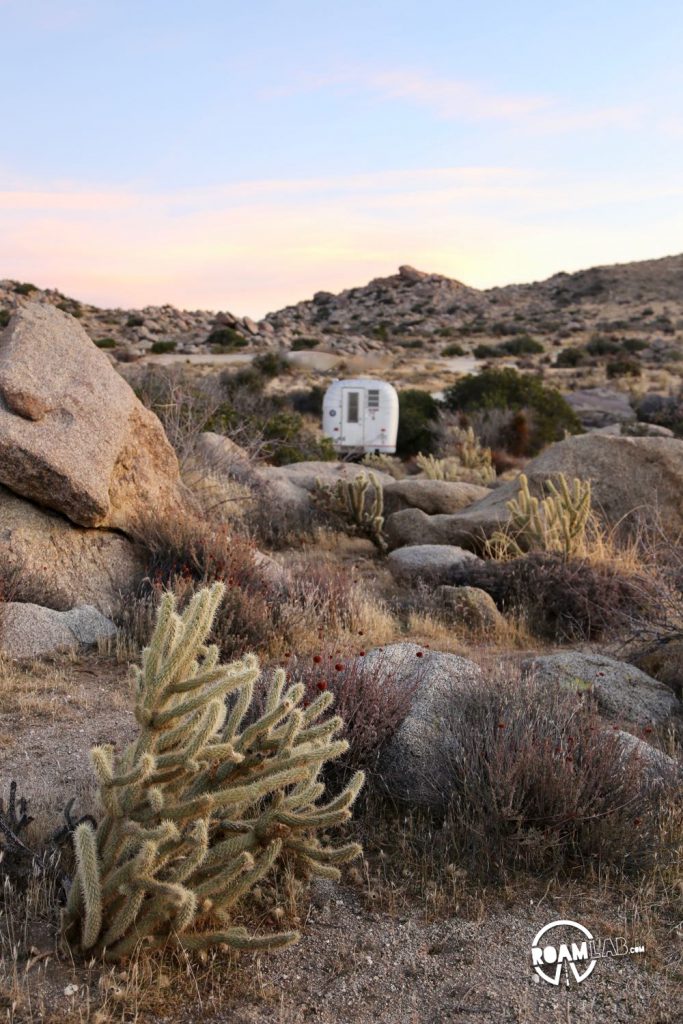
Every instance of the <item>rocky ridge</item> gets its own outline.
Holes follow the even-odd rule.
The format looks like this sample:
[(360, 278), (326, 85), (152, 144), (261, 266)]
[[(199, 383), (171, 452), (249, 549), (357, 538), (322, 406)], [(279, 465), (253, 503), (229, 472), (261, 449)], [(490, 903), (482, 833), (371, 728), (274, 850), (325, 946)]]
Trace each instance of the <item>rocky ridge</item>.
[(442, 275), (401, 266), (397, 273), (338, 293), (319, 291), (312, 298), (267, 314), (260, 322), (227, 311), (179, 310), (170, 305), (145, 307), (141, 310), (101, 309), (66, 296), (59, 291), (10, 280), (0, 281), (0, 325), (16, 307), (30, 301), (50, 304), (76, 317), (93, 340), (114, 350), (120, 358), (140, 356), (159, 349), (159, 344), (183, 354), (203, 353), (216, 347), (216, 340), (208, 341), (212, 332), (227, 328), (239, 337), (228, 342), (239, 347), (319, 348), (347, 354), (421, 347), (438, 351), (457, 341), (465, 352), (482, 340), (507, 338), (527, 332), (556, 346), (590, 331), (618, 331), (646, 341), (656, 351), (667, 351), (683, 338), (683, 254), (660, 259), (591, 268), (573, 273), (558, 272), (544, 281), (479, 290)]

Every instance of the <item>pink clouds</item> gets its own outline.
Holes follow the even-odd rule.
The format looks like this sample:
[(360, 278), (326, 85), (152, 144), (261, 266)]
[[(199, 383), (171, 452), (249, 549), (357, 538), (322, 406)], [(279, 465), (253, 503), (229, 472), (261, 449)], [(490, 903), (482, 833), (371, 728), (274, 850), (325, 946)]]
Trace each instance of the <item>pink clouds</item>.
[[(168, 302), (191, 308), (222, 308), (255, 315), (310, 296), (316, 289), (341, 289), (396, 270), (403, 261), (483, 286), (542, 277), (560, 269), (659, 255), (678, 249), (683, 218), (648, 216), (648, 204), (665, 195), (681, 197), (683, 188), (675, 181), (649, 180), (629, 186), (550, 177), (501, 166), (404, 170), (344, 177), (257, 181), (152, 194), (134, 189), (49, 188), (0, 192), (0, 276), (32, 280), (98, 304), (129, 307)], [(624, 202), (644, 210), (642, 219), (631, 219), (626, 230), (619, 206)], [(595, 208), (601, 208), (600, 224), (594, 223)]]

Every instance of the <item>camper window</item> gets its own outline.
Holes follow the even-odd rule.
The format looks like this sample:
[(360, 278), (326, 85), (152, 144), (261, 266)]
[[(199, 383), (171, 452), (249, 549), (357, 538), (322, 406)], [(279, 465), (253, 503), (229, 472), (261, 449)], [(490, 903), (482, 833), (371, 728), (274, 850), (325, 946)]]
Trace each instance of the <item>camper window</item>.
[(368, 391), (368, 410), (372, 412), (372, 411), (376, 411), (379, 409), (380, 399), (380, 393), (378, 389), (372, 389)]
[(347, 416), (347, 423), (359, 423), (359, 397), (358, 392), (352, 391), (348, 393)]

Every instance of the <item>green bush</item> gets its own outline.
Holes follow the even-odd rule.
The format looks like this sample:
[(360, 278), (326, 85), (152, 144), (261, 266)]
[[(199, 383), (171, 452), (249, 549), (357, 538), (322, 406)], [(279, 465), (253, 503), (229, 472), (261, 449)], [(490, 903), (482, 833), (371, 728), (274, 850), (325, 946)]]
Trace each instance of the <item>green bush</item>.
[(428, 392), (417, 389), (407, 389), (399, 393), (399, 421), (397, 441), (397, 453), (402, 457), (408, 457), (422, 452), (427, 454), (435, 450), (435, 427), (439, 411), (439, 404)]
[(528, 411), (532, 425), (526, 454), (535, 454), (548, 444), (562, 439), (565, 433), (580, 433), (582, 429), (579, 421), (574, 412), (559, 392), (546, 386), (537, 377), (521, 374), (511, 368), (485, 370), (478, 375), (468, 375), (447, 389), (444, 400), (446, 407), (450, 410), (463, 413), (499, 410)]
[(556, 367), (571, 368), (583, 365), (589, 360), (585, 351), (577, 347), (569, 347), (559, 352), (555, 363)]
[(606, 372), (608, 379), (612, 379), (626, 376), (637, 377), (641, 376), (642, 370), (641, 366), (637, 359), (624, 357), (614, 359), (607, 363)]
[(291, 349), (293, 351), (309, 350), (315, 348), (319, 343), (319, 339), (311, 337), (298, 337), (292, 342)]
[(216, 329), (211, 332), (207, 338), (206, 342), (215, 354), (219, 354), (228, 353), (247, 346), (249, 342), (239, 332), (230, 327), (225, 326)]
[(280, 376), (291, 372), (291, 368), (286, 357), (279, 352), (269, 351), (255, 357), (252, 362), (252, 368), (258, 372), (264, 379), (274, 379)]
[(649, 347), (648, 342), (637, 338), (627, 338), (622, 341), (622, 346), (625, 351), (631, 354), (634, 354), (643, 351)]
[(95, 339), (95, 344), (98, 348), (105, 349), (112, 349), (116, 347), (118, 343), (115, 338), (109, 337), (104, 337)]
[(527, 334), (521, 334), (495, 346), (480, 344), (474, 350), (475, 358), (499, 358), (508, 355), (541, 354), (545, 351), (543, 345)]
[(586, 345), (586, 350), (590, 355), (599, 356), (611, 355), (619, 353), (621, 349), (621, 343), (615, 339), (599, 335), (594, 335)]
[(441, 357), (457, 357), (466, 355), (465, 351), (459, 343), (451, 343), (444, 348), (441, 352)]
[(524, 333), (505, 342), (500, 346), (506, 353), (512, 355), (535, 354), (539, 354), (544, 352), (544, 346), (530, 335)]
[(9, 322), (11, 315), (10, 311), (6, 309), (0, 309), (0, 329), (6, 327)]
[(501, 347), (484, 344), (478, 344), (473, 350), (473, 354), (475, 358), (480, 359), (497, 358), (501, 357), (505, 354)]
[(127, 317), (126, 323), (126, 327), (131, 328), (140, 327), (144, 325), (145, 321), (143, 316), (139, 314), (132, 314)]
[(34, 284), (28, 282), (20, 283), (17, 282), (14, 286), (14, 290), (16, 294), (27, 296), (33, 292), (38, 290)]
[(164, 354), (174, 352), (177, 347), (177, 342), (173, 340), (158, 340), (153, 343), (150, 350), (152, 354)]
[(326, 389), (323, 385), (314, 385), (308, 390), (304, 390), (290, 393), (290, 400), (295, 411), (304, 414), (309, 414), (318, 417), (322, 415), (323, 405), (323, 401)]

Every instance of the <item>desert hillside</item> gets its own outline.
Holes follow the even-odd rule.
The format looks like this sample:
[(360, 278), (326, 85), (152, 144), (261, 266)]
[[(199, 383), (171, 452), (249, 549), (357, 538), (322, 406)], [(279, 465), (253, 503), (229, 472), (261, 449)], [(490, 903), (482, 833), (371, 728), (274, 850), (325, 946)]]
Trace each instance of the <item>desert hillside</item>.
[[(108, 339), (125, 352), (140, 354), (165, 343), (180, 352), (193, 353), (250, 343), (259, 347), (317, 345), (346, 353), (388, 350), (419, 344), (432, 354), (449, 338), (461, 339), (465, 349), (483, 339), (511, 336), (527, 331), (553, 346), (589, 331), (624, 331), (638, 338), (654, 334), (672, 342), (679, 336), (683, 305), (683, 254), (655, 260), (592, 268), (569, 274), (556, 273), (545, 281), (480, 290), (444, 276), (402, 266), (397, 274), (340, 292), (318, 291), (312, 298), (270, 313), (259, 322), (227, 311), (218, 312), (178, 310), (169, 305), (132, 310), (98, 308), (51, 289), (43, 289), (26, 282), (0, 281), (0, 317), (26, 301), (49, 303), (79, 319), (93, 340), (103, 342)], [(228, 333), (208, 341), (211, 335), (223, 327), (236, 332), (232, 338)]]

